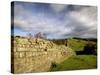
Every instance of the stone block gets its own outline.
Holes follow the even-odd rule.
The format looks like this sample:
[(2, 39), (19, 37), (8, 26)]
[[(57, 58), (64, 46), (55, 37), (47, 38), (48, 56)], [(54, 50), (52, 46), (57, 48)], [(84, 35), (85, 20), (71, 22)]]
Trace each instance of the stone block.
[(14, 58), (19, 58), (20, 57), (19, 52), (14, 52)]
[(25, 64), (26, 60), (26, 58), (14, 58), (14, 64)]
[(33, 53), (31, 52), (26, 52), (26, 57), (32, 57)]
[(21, 52), (19, 53), (20, 57), (21, 58), (25, 57), (25, 52)]
[(20, 47), (16, 49), (18, 50), (16, 51), (29, 51), (27, 50), (29, 49)]

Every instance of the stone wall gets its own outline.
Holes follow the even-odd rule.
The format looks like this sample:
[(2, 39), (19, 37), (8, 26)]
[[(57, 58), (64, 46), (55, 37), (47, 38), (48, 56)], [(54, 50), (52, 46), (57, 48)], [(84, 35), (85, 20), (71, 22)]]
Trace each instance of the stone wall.
[(54, 62), (59, 63), (71, 56), (75, 54), (71, 49), (67, 47), (62, 45), (63, 46), (59, 46), (50, 41), (42, 39), (31, 38), (21, 37), (14, 37), (16, 38), (12, 38), (11, 44), (12, 42), (11, 57), (11, 66), (12, 70), (11, 68), (12, 73), (21, 73), (36, 72), (40, 72), (49, 71), (51, 66), (51, 63)]

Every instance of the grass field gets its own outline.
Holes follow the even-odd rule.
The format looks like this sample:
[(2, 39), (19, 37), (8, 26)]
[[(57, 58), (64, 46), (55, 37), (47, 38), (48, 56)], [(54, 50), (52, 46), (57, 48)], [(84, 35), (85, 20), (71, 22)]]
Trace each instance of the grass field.
[(87, 69), (93, 69), (97, 67), (97, 57), (94, 55), (77, 55), (76, 57), (72, 57), (66, 60), (59, 64), (55, 64), (57, 65), (53, 67), (51, 67), (51, 71), (60, 71), (73, 70)]
[(95, 43), (96, 45), (96, 42), (94, 41), (90, 41), (79, 39), (68, 39), (68, 46), (74, 50), (75, 51), (83, 51), (84, 50), (84, 46), (88, 43)]
[[(54, 63), (53, 64), (51, 67), (51, 71), (61, 71), (74, 70), (89, 69), (93, 69), (97, 68), (97, 56), (92, 54), (88, 55), (89, 54), (85, 55), (87, 54), (81, 54), (77, 55), (65, 60), (61, 63), (60, 64)], [(90, 43), (91, 46), (93, 42), (94, 43), (96, 44), (96, 41), (92, 41), (87, 39), (86, 40), (82, 39), (68, 39), (67, 44), (68, 47), (72, 49), (72, 50), (76, 52), (77, 51), (84, 51), (84, 47), (88, 44), (86, 43)]]
[(83, 40), (71, 39), (69, 39), (68, 42), (68, 46), (72, 48), (73, 50), (78, 51), (82, 51), (83, 50), (85, 45), (86, 45), (87, 41)]

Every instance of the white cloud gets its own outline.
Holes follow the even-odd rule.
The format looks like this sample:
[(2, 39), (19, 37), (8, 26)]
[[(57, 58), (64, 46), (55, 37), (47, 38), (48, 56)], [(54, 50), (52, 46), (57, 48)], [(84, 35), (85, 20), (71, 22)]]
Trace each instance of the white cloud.
[[(77, 11), (71, 11), (69, 14), (70, 18), (74, 19), (72, 20), (71, 20), (73, 24), (73, 27), (75, 24), (76, 29), (74, 30), (80, 30), (80, 32), (76, 31), (72, 31), (75, 32), (77, 32), (75, 33), (81, 37), (84, 37), (82, 35), (86, 35), (90, 33), (91, 32), (96, 32), (89, 35), (88, 36), (93, 37), (98, 37), (94, 35), (97, 35), (97, 31), (96, 33), (97, 29), (97, 8), (95, 7), (83, 7), (83, 8)], [(74, 22), (75, 20), (76, 22), (77, 23)], [(67, 13), (66, 15), (68, 15)], [(73, 22), (73, 20), (74, 20), (74, 21)], [(71, 25), (71, 24), (70, 23), (70, 25)], [(82, 30), (82, 28), (83, 28), (83, 29)], [(90, 36), (90, 35), (91, 35), (92, 36)], [(86, 37), (86, 36), (85, 36), (85, 37)]]
[(58, 12), (56, 13), (63, 11), (66, 7), (67, 9), (67, 5), (59, 4), (50, 4), (51, 9), (52, 9), (56, 12)]
[[(48, 9), (54, 9), (50, 12), (54, 12), (53, 11), (59, 14), (56, 17), (55, 14), (50, 14), (53, 16), (49, 16), (50, 13), (44, 12), (35, 12), (34, 8), (33, 10), (29, 8), (28, 9), (22, 5), (18, 4), (15, 4), (14, 13), (14, 26), (19, 28), (20, 29), (24, 31), (35, 33), (40, 32), (47, 33), (49, 38), (61, 38), (73, 36), (84, 37), (96, 37), (97, 25), (97, 8), (95, 7), (87, 7), (73, 6), (75, 7), (74, 10), (68, 10), (71, 8), (67, 8), (70, 6), (64, 5), (58, 5), (52, 4), (48, 5), (51, 7)], [(63, 16), (63, 20), (61, 19), (60, 21), (58, 17), (60, 17), (62, 13), (60, 13), (64, 10), (66, 10), (66, 12), (64, 12), (62, 18)]]
[(95, 25), (96, 26), (97, 21), (96, 16), (97, 18), (97, 12), (96, 14), (97, 10), (96, 7), (84, 7), (84, 8), (78, 11), (74, 11), (70, 12), (70, 16), (80, 22), (87, 26), (90, 26)]

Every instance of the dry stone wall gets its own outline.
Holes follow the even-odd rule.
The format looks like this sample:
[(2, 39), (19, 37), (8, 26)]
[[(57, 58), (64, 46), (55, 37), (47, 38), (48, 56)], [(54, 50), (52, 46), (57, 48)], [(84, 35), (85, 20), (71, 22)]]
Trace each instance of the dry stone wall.
[(51, 63), (54, 62), (59, 63), (63, 61), (65, 59), (69, 58), (71, 56), (75, 55), (75, 54), (71, 49), (67, 47), (62, 45), (63, 46), (59, 46), (50, 41), (42, 39), (30, 38), (20, 37), (16, 37), (14, 38), (13, 38), (11, 42), (12, 44), (11, 55), (12, 53), (11, 58), (11, 62), (12, 72), (15, 73), (21, 73), (36, 72), (40, 72), (49, 71), (51, 66)]

